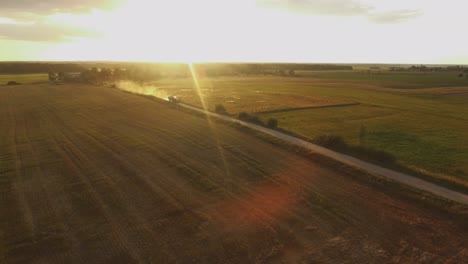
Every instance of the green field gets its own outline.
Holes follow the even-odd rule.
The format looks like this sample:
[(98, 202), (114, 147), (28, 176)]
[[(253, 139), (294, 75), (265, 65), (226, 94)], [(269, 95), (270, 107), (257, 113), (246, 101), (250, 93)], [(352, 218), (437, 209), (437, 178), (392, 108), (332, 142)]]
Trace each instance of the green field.
[(4, 85), (8, 82), (11, 81), (15, 81), (19, 83), (26, 84), (43, 82), (47, 82), (48, 80), (48, 75), (46, 74), (0, 74), (0, 85)]
[(420, 72), (396, 72), (384, 70), (376, 70), (370, 71), (364, 70), (344, 71), (323, 72), (300, 72), (301, 75), (308, 76), (324, 80), (333, 81), (339, 80), (349, 83), (362, 83), (378, 85), (383, 87), (390, 88), (416, 89), (421, 88), (446, 87), (452, 87), (468, 85), (468, 73), (463, 74), (463, 77), (458, 77), (459, 72), (430, 72), (426, 73)]
[[(213, 110), (215, 104), (222, 103), (230, 114), (235, 115), (241, 111), (257, 112), (261, 119), (276, 118), (279, 122), (279, 127), (311, 139), (324, 134), (340, 135), (351, 145), (362, 145), (386, 151), (396, 156), (400, 164), (433, 176), (464, 182), (468, 182), (468, 103), (468, 79), (458, 78), (457, 73), (395, 73), (387, 71), (380, 74), (370, 75), (357, 72), (310, 72), (300, 77), (275, 77), (271, 76), (206, 78), (201, 78), (200, 83), (202, 94), (208, 109)], [(182, 95), (182, 101), (201, 106), (190, 78), (177, 80), (162, 80), (153, 84), (166, 94)], [(307, 106), (306, 100), (310, 100), (310, 108), (291, 111), (301, 101), (300, 107)], [(332, 107), (337, 104), (350, 102), (358, 104), (352, 106)], [(271, 113), (262, 113), (262, 109), (275, 111)], [(365, 128), (365, 134), (360, 136), (361, 127)], [(281, 108), (289, 110), (281, 112)]]

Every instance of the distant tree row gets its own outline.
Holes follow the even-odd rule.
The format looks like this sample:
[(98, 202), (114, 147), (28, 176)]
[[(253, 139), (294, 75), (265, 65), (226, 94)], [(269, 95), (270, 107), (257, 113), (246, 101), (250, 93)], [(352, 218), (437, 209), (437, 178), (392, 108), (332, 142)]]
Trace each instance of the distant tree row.
[(79, 79), (82, 81), (95, 83), (96, 82), (108, 82), (120, 80), (130, 80), (140, 82), (148, 81), (152, 81), (160, 78), (161, 76), (160, 72), (156, 69), (149, 67), (146, 68), (142, 67), (136, 67), (128, 69), (114, 68), (103, 68), (99, 69), (96, 67), (95, 67), (82, 71)]
[(402, 71), (423, 72), (441, 72), (445, 71), (452, 72), (463, 72), (468, 73), (468, 67), (456, 65), (457, 66), (435, 66), (417, 65), (413, 65), (409, 67), (391, 67), (390, 70), (393, 71)]
[(80, 72), (84, 69), (81, 65), (74, 63), (37, 63), (15, 62), (9, 63), (0, 63), (0, 73), (11, 74), (20, 74), (43, 73), (47, 73), (51, 71), (58, 72)]
[(206, 64), (195, 64), (194, 67), (200, 72), (208, 76), (238, 75), (268, 75), (291, 76), (295, 76), (297, 71), (302, 70), (307, 71), (345, 70), (352, 70), (354, 67), (347, 65), (319, 64), (306, 64), (284, 63), (208, 63)]
[[(120, 62), (116, 63), (106, 62), (57, 63), (49, 63), (43, 62), (39, 63), (21, 62), (6, 62), (0, 64), (0, 73), (17, 74), (60, 72), (77, 74), (82, 73), (83, 78), (89, 81), (103, 81), (122, 78), (145, 81), (161, 77), (189, 77), (191, 74), (191, 70), (188, 64), (176, 63), (142, 63)], [(298, 71), (303, 71), (352, 70), (354, 67), (347, 65), (323, 64), (276, 63), (200, 63), (192, 65), (199, 76), (212, 76), (253, 75), (264, 75), (295, 76)]]

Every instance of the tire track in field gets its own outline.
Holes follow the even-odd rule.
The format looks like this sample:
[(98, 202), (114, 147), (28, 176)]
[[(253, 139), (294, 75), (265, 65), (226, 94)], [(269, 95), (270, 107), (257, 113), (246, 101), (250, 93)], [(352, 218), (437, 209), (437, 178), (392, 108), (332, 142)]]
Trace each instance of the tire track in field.
[[(172, 153), (174, 151), (164, 146), (159, 145), (155, 148), (159, 149), (163, 149), (163, 153), (171, 153), (173, 154), (171, 156), (175, 158), (179, 158), (179, 162), (177, 163), (190, 164), (190, 162), (186, 160), (180, 160), (181, 153)], [(244, 161), (246, 160), (245, 154), (239, 155), (238, 151), (234, 151), (232, 157)], [(141, 129), (147, 130), (151, 133), (155, 133), (149, 127), (149, 125), (141, 125), (136, 128)], [(255, 189), (251, 187), (246, 189), (244, 185), (243, 192), (246, 193), (251, 193), (255, 191)], [(250, 167), (256, 167), (257, 163), (250, 162), (246, 162), (245, 164)], [(263, 170), (259, 171), (263, 174), (268, 173)], [(228, 150), (232, 150), (232, 148), (227, 147)], [(135, 126), (135, 122), (130, 122)], [(180, 143), (185, 144), (185, 142), (181, 143), (183, 142)], [(150, 146), (153, 147), (154, 145)], [(160, 137), (160, 135), (157, 136)], [(241, 188), (240, 185), (239, 188)]]
[[(80, 138), (74, 138), (84, 145), (89, 146), (97, 146), (100, 151), (106, 154), (106, 158), (113, 157), (117, 159), (108, 161), (114, 165), (118, 164), (118, 169), (115, 171), (118, 172), (121, 170), (129, 172), (132, 176), (139, 175), (137, 171), (138, 167), (137, 165), (129, 164), (126, 160), (121, 158), (114, 153), (123, 153), (120, 151), (111, 150), (107, 147), (115, 145), (115, 144), (111, 142), (107, 143), (108, 142), (101, 143), (101, 140), (94, 138), (92, 134), (84, 132), (85, 133), (79, 133)], [(159, 217), (159, 221), (165, 218), (170, 217), (176, 217), (180, 209), (177, 209), (177, 206), (170, 206), (176, 208), (169, 210), (175, 212), (166, 213), (161, 217)], [(135, 181), (135, 177), (127, 179), (127, 183), (124, 184), (121, 182), (122, 178), (118, 181), (120, 185), (128, 187), (135, 184), (131, 181)], [(135, 193), (140, 194), (142, 190), (149, 189), (145, 186), (148, 184), (144, 184), (137, 188)], [(154, 194), (159, 193), (166, 194), (167, 190), (165, 191), (159, 188), (156, 190), (152, 190), (151, 193)], [(73, 129), (64, 129), (67, 131), (73, 131)], [(130, 200), (134, 201), (135, 195)], [(142, 212), (149, 212), (146, 210), (142, 210)], [(88, 139), (83, 138), (85, 135)], [(143, 170), (140, 174), (144, 174)], [(77, 132), (74, 135), (78, 136)], [(172, 252), (176, 252), (174, 249)], [(174, 197), (178, 197), (174, 195)]]
[[(174, 153), (174, 150), (168, 146), (169, 144), (161, 144), (160, 141), (154, 141), (151, 137), (141, 133), (145, 131), (149, 134), (155, 135), (155, 131), (144, 125), (137, 125), (133, 122), (127, 126), (140, 131), (139, 137), (144, 147), (145, 155), (141, 155), (141, 153), (136, 153), (127, 148), (122, 144), (117, 141), (104, 139), (101, 144), (103, 148), (110, 148), (107, 153), (118, 157), (115, 157), (125, 163), (131, 162), (132, 159), (124, 160), (114, 153), (125, 153), (144, 165), (148, 167), (159, 175), (160, 168), (153, 166), (156, 165), (147, 159), (148, 155), (154, 155), (154, 157), (162, 162), (166, 168), (161, 170), (174, 169), (179, 170), (182, 165), (187, 163), (191, 164), (192, 162), (186, 158), (182, 159), (183, 153)], [(165, 177), (162, 175), (158, 177), (151, 178), (158, 181), (158, 185), (163, 185), (171, 188), (172, 191), (164, 190), (164, 193), (185, 207), (191, 207), (194, 205), (183, 205), (189, 201), (193, 201), (197, 199), (196, 197), (203, 196), (202, 192), (195, 193), (185, 184), (173, 178)], [(199, 176), (203, 176), (199, 169), (195, 169), (191, 172), (195, 173)], [(95, 135), (87, 133), (89, 137), (94, 138), (96, 142), (100, 142)], [(125, 134), (120, 133), (116, 128), (115, 133), (119, 134), (121, 138), (125, 138)], [(186, 197), (185, 202), (181, 201), (179, 197)], [(133, 164), (133, 168), (140, 168), (141, 166)], [(94, 127), (99, 128), (100, 124), (94, 123)], [(157, 137), (163, 137), (161, 133), (158, 131)], [(187, 173), (188, 171), (181, 170), (182, 173)], [(187, 166), (192, 170), (193, 166)], [(217, 183), (211, 182), (209, 183), (214, 185)], [(198, 204), (203, 204), (199, 200)], [(93, 121), (88, 122), (93, 123)]]
[[(86, 210), (79, 210), (81, 205), (77, 205), (82, 201), (73, 194), (78, 193), (81, 199), (87, 199), (89, 195), (86, 193), (87, 189), (82, 190), (78, 188), (85, 184), (77, 177), (78, 172), (74, 169), (65, 175), (59, 171), (57, 175), (61, 178), (59, 184), (62, 184), (62, 190), (64, 195), (60, 209), (65, 223), (67, 223), (67, 235), (72, 241), (70, 250), (74, 256), (75, 263), (82, 263), (84, 261), (80, 253), (87, 250), (82, 241), (87, 239), (82, 233), (89, 228), (86, 223), (94, 221), (103, 222), (99, 220), (99, 214), (91, 213), (94, 204), (88, 202), (89, 208)], [(70, 162), (64, 153), (63, 149), (64, 147), (63, 141), (59, 139), (57, 129), (47, 117), (46, 117), (41, 121), (48, 124), (47, 125), (50, 131), (55, 131), (54, 135), (52, 135), (50, 143), (54, 146), (54, 150), (59, 156), (62, 161), (61, 169), (64, 170)], [(88, 217), (86, 216), (92, 214), (94, 218)], [(88, 254), (92, 254), (92, 251), (88, 251)], [(69, 191), (72, 188), (77, 190)], [(97, 261), (101, 258), (96, 258), (95, 261)], [(73, 168), (73, 166), (68, 166), (68, 168)]]
[[(198, 211), (205, 211), (206, 207), (206, 202), (201, 201), (201, 196), (207, 196), (199, 192), (194, 192), (193, 188), (182, 182), (174, 177), (170, 178), (163, 175), (160, 168), (154, 166), (154, 163), (149, 162), (144, 155), (132, 155), (130, 151), (119, 144), (106, 139), (97, 139), (94, 134), (85, 133), (92, 140), (91, 144), (99, 145), (101, 150), (116, 161), (135, 169), (137, 172), (133, 173), (131, 178), (127, 179), (129, 184), (135, 180), (151, 186), (151, 193), (161, 195), (177, 203), (177, 206), (172, 205), (174, 208), (155, 218), (156, 222), (161, 222), (170, 219), (177, 226), (179, 221), (177, 216), (190, 215), (197, 219), (197, 223), (204, 218)], [(175, 240), (182, 240), (183, 234), (175, 230), (170, 233), (179, 233)], [(156, 158), (160, 160), (164, 152), (159, 149)], [(117, 153), (123, 153), (126, 152), (126, 157), (120, 157)], [(133, 160), (138, 160), (138, 163), (130, 162)], [(167, 161), (163, 157), (162, 161)], [(151, 170), (151, 174), (146, 172)], [(140, 184), (138, 188), (142, 189)], [(165, 164), (170, 166), (170, 163)], [(151, 145), (144, 145), (147, 147)], [(174, 204), (174, 202), (169, 203)]]
[[(178, 201), (178, 204), (182, 205), (182, 209), (171, 210), (172, 212), (166, 213), (155, 220), (160, 223), (162, 223), (169, 219), (173, 222), (170, 226), (166, 226), (165, 232), (160, 232), (159, 237), (166, 241), (184, 241), (184, 233), (174, 228), (176, 226), (184, 226), (183, 222), (186, 220), (180, 218), (188, 216), (194, 218), (192, 221), (199, 222), (204, 218), (203, 213), (200, 216), (200, 210), (205, 211), (206, 206), (201, 202), (194, 202), (200, 195), (200, 193), (193, 193), (190, 187), (187, 187), (183, 182), (171, 180), (172, 179), (161, 175), (155, 175), (158, 177), (152, 177), (153, 180), (157, 180), (158, 184), (153, 192), (158, 192), (168, 196), (173, 200)], [(146, 161), (145, 157), (138, 155), (134, 157), (133, 155), (129, 154), (131, 151), (116, 143), (111, 140), (107, 141), (103, 139), (97, 139), (93, 134), (85, 133), (88, 138), (92, 140), (86, 145), (98, 145), (102, 152), (106, 152), (108, 157), (112, 157), (116, 160), (113, 164), (121, 162), (127, 166), (132, 167), (139, 171), (141, 168), (141, 173), (134, 173), (129, 180), (134, 180), (145, 173), (145, 168), (152, 169), (152, 164)], [(128, 157), (124, 158), (115, 153), (123, 153), (125, 152)], [(130, 163), (130, 160), (139, 160), (138, 164)], [(161, 184), (167, 188), (166, 191), (157, 186)], [(162, 238), (161, 235), (166, 232), (169, 237)], [(148, 176), (145, 176), (142, 181), (149, 181)], [(86, 139), (81, 139), (80, 142), (86, 142)], [(178, 252), (175, 248), (172, 252)], [(191, 204), (186, 204), (189, 200)], [(190, 226), (194, 226), (193, 222)], [(197, 224), (195, 223), (195, 229)]]
[[(137, 220), (137, 223), (123, 223), (123, 225), (128, 227), (133, 226), (144, 227), (144, 232), (132, 237), (133, 243), (137, 243), (145, 236), (147, 241), (151, 241), (158, 244), (161, 249), (167, 246), (156, 240), (161, 235), (155, 231), (149, 223), (151, 221), (159, 221), (179, 215), (181, 211), (185, 211), (185, 209), (181, 209), (181, 204), (173, 196), (169, 196), (167, 191), (149, 181), (146, 177), (143, 177), (144, 173), (131, 163), (115, 154), (112, 150), (88, 133), (83, 134), (91, 140), (86, 145), (95, 147), (105, 154), (116, 171), (111, 178), (99, 167), (95, 167), (99, 174), (104, 177), (109, 184), (110, 189), (102, 191), (102, 196), (114, 196), (116, 201), (108, 200), (107, 204), (118, 204), (119, 208), (112, 209), (114, 215), (118, 215), (117, 219)], [(165, 208), (162, 210), (151, 210), (151, 202), (158, 203), (158, 209)], [(96, 161), (86, 160), (87, 163), (95, 163), (100, 161)], [(80, 142), (85, 143), (87, 140), (80, 138)], [(103, 166), (107, 168), (109, 166), (106, 162)], [(119, 173), (127, 177), (118, 177)], [(154, 200), (155, 196), (157, 196), (158, 200)], [(144, 243), (139, 247), (145, 247)], [(142, 197), (143, 193), (148, 196)], [(176, 252), (174, 249), (169, 252)]]
[[(275, 182), (275, 177), (270, 173), (261, 168), (256, 167), (261, 163), (252, 161), (248, 161), (248, 156), (244, 153), (237, 151), (230, 147), (226, 147), (227, 151), (232, 152), (232, 158), (237, 159), (243, 162), (249, 167), (253, 167), (254, 169), (253, 173), (260, 173), (260, 174), (268, 177), (271, 181)], [(173, 158), (179, 158), (179, 163), (190, 164), (190, 162), (186, 160), (180, 160), (181, 153), (173, 153), (173, 150), (164, 146), (157, 146), (158, 149), (162, 149), (164, 153), (172, 153)], [(256, 185), (248, 187), (245, 184), (244, 186), (240, 180), (237, 186), (245, 194), (250, 193), (250, 194), (256, 191), (255, 186)], [(296, 162), (291, 161), (290, 169), (295, 167)], [(301, 171), (295, 168), (294, 172), (296, 174), (301, 175)], [(307, 184), (306, 179), (303, 179), (301, 184)], [(150, 129), (146, 127), (148, 126), (138, 127), (144, 129)], [(231, 199), (237, 196), (231, 193)], [(316, 187), (314, 191), (319, 191)], [(293, 179), (289, 179), (290, 182)], [(258, 172), (256, 171), (258, 168)], [(289, 171), (290, 173), (293, 171)], [(284, 162), (287, 163), (289, 162)], [(296, 183), (297, 185), (297, 180)]]
[[(151, 145), (151, 147), (154, 147), (158, 149), (163, 149), (163, 152), (171, 152), (170, 149), (164, 149), (164, 146), (157, 146)], [(251, 187), (249, 188), (244, 188), (244, 193), (252, 193), (256, 190), (255, 189)], [(265, 213), (261, 211), (257, 211), (256, 214), (260, 218), (265, 218)], [(271, 228), (275, 225), (268, 224), (264, 224), (265, 228), (273, 229)], [(248, 198), (245, 198), (242, 200), (247, 207), (248, 202)], [(149, 129), (147, 125), (142, 127), (145, 129)], [(239, 199), (241, 198), (236, 196), (237, 200), (241, 200)], [(180, 156), (180, 153), (178, 153), (177, 156)], [(289, 213), (294, 214), (293, 212), (289, 212)], [(149, 132), (153, 132), (154, 134), (154, 130)], [(132, 121), (131, 123), (133, 124), (134, 122)], [(181, 142), (183, 145), (185, 142), (184, 143)], [(253, 164), (249, 164), (247, 165), (251, 165)]]
[[(134, 261), (143, 262), (135, 247), (128, 242), (128, 234), (123, 227), (121, 223), (113, 217), (112, 211), (97, 189), (97, 185), (95, 185), (89, 175), (85, 174), (86, 170), (84, 166), (86, 159), (86, 157), (74, 143), (64, 134), (62, 130), (56, 129), (57, 135), (56, 141), (64, 144), (58, 148), (58, 149), (67, 167), (71, 169), (76, 177), (78, 177), (79, 181), (86, 186), (86, 190), (84, 190), (90, 194), (88, 198), (96, 208), (95, 208), (110, 226), (113, 231), (109, 233), (112, 237), (112, 239), (108, 240), (120, 246), (117, 248), (108, 244), (106, 251), (113, 252), (113, 255), (117, 256), (121, 253), (126, 252)], [(119, 248), (125, 249), (121, 251)], [(85, 220), (84, 223), (89, 222)], [(81, 161), (79, 163), (75, 161)]]
[[(65, 166), (69, 169), (71, 169), (71, 173), (68, 175), (61, 175), (64, 177), (69, 179), (67, 180), (74, 180), (78, 179), (80, 183), (77, 187), (81, 185), (87, 185), (87, 187), (90, 187), (89, 183), (79, 169), (79, 168), (68, 155), (67, 151), (70, 151), (70, 145), (66, 141), (63, 137), (60, 137), (60, 130), (56, 127), (54, 123), (49, 121), (48, 124), (52, 131), (54, 131), (53, 140), (56, 144), (56, 149), (63, 160)], [(81, 224), (75, 225), (75, 228), (71, 228), (72, 236), (78, 236), (82, 229), (87, 228), (86, 223), (100, 222), (94, 217), (100, 214), (93, 214), (94, 216), (92, 221), (74, 218), (69, 218), (69, 221), (74, 222), (83, 223)], [(73, 208), (77, 209), (76, 202), (80, 201), (72, 197), (72, 195), (67, 195), (68, 200), (75, 203), (74, 205), (68, 206), (69, 210), (68, 210), (67, 214), (71, 216), (76, 216), (78, 215), (73, 213)], [(100, 209), (99, 199), (97, 203), (94, 195), (94, 203), (88, 203), (91, 209), (86, 210), (92, 210), (92, 206), (99, 207), (94, 209)], [(117, 251), (119, 247), (108, 246), (106, 247), (112, 249), (108, 252), (114, 252), (115, 257), (121, 253)], [(83, 190), (84, 191), (90, 193), (92, 197), (93, 192), (88, 188)], [(80, 195), (81, 199), (87, 197), (86, 195)], [(82, 219), (82, 217), (84, 212), (82, 210), (80, 215)], [(86, 250), (78, 250), (81, 252), (86, 252)], [(65, 143), (62, 145), (57, 142)], [(108, 222), (112, 224), (112, 220)], [(71, 151), (73, 154), (73, 149)], [(73, 177), (68, 177), (70, 175)], [(80, 237), (83, 239), (83, 236)]]
[[(51, 188), (54, 187), (54, 182), (46, 179), (51, 175), (46, 175), (43, 171), (38, 152), (34, 148), (32, 141), (28, 132), (34, 129), (38, 129), (36, 124), (28, 125), (33, 120), (37, 120), (36, 117), (26, 116), (23, 120), (21, 127), (23, 136), (25, 140), (24, 144), (27, 146), (27, 150), (31, 157), (30, 159), (33, 165), (27, 171), (26, 177), (33, 182), (28, 184), (35, 186), (34, 190), (37, 192), (27, 194), (30, 196), (35, 197), (31, 207), (35, 220), (35, 228), (36, 232), (33, 243), (37, 243), (42, 240), (47, 240), (50, 244), (52, 239), (58, 245), (64, 245), (63, 229), (64, 231), (63, 221), (60, 221), (56, 209), (58, 208), (57, 200), (51, 197), (52, 192)], [(45, 249), (41, 249), (41, 254), (47, 255), (52, 248), (46, 247)], [(58, 256), (60, 258), (55, 260), (59, 262), (66, 261)]]
[[(85, 138), (74, 138), (76, 139), (83, 143), (83, 145), (90, 146), (96, 145), (95, 144), (95, 142), (85, 143), (87, 142), (83, 139)], [(76, 126), (75, 128), (65, 129), (67, 131), (71, 131), (76, 130)], [(168, 217), (175, 217), (178, 215), (168, 215)], [(62, 123), (64, 124), (60, 124), (65, 126), (68, 124), (66, 123)], [(177, 252), (177, 250), (172, 250), (172, 252)], [(56, 123), (60, 123), (58, 120)], [(80, 115), (80, 119), (82, 116), (83, 115)], [(116, 164), (114, 161), (113, 164)], [(181, 232), (176, 232), (179, 233)], [(112, 145), (111, 143), (110, 145)], [(177, 219), (176, 217), (175, 219)]]
[[(265, 226), (264, 228), (268, 229), (272, 229), (272, 226), (269, 224), (265, 223), (264, 226)], [(172, 152), (167, 149), (162, 149), (163, 152), (162, 153), (168, 152)], [(157, 148), (155, 149), (159, 149), (162, 147), (158, 146), (154, 146), (152, 145), (150, 146)], [(112, 144), (107, 144), (103, 142), (105, 146), (114, 145)], [(262, 212), (257, 212), (257, 216), (259, 214), (265, 214)], [(181, 155), (180, 154), (179, 152), (176, 156), (175, 154), (176, 157)], [(120, 151), (112, 151), (113, 153), (116, 152), (118, 153)], [(250, 189), (248, 189), (252, 192), (254, 190)], [(246, 203), (249, 201), (245, 201)], [(128, 149), (127, 152), (129, 152)], [(182, 162), (185, 163), (187, 162)]]
[[(330, 215), (330, 222), (336, 226), (337, 230), (332, 232), (343, 232), (339, 230), (346, 230), (342, 227), (347, 224), (349, 225), (349, 221), (352, 220), (355, 225), (358, 224), (359, 217), (351, 210), (345, 210), (346, 213), (339, 211), (342, 209), (344, 209), (345, 205), (339, 206), (337, 207), (338, 211), (334, 210), (329, 210), (338, 204), (329, 199), (319, 196), (320, 197), (312, 199), (315, 201), (315, 199), (324, 200), (328, 200), (327, 203), (333, 202), (321, 209), (320, 213), (326, 213)], [(355, 191), (359, 189), (369, 189), (367, 188), (359, 188), (353, 191), (352, 188), (343, 188), (347, 184), (341, 185), (337, 183), (338, 187), (345, 192), (342, 193), (345, 195), (341, 195), (344, 199), (340, 202), (346, 201), (346, 195), (356, 195)], [(322, 207), (321, 205), (314, 205), (311, 207), (315, 210)], [(361, 229), (366, 232), (366, 227), (361, 225)], [(343, 182), (352, 183), (352, 181), (348, 180), (341, 181)], [(357, 184), (352, 184), (355, 188), (361, 186), (354, 186)], [(359, 207), (359, 204), (356, 203), (355, 206)], [(347, 214), (347, 217), (344, 218), (342, 217)], [(336, 195), (340, 192), (335, 192)], [(354, 216), (351, 218), (350, 220), (350, 216)], [(324, 226), (328, 226), (325, 223)], [(334, 188), (337, 189), (336, 185)]]
[[(8, 102), (8, 112), (10, 116), (11, 131), (11, 137), (12, 141), (9, 145), (13, 146), (13, 152), (15, 159), (15, 178), (12, 182), (12, 191), (18, 204), (19, 211), (22, 212), (21, 215), (27, 230), (28, 235), (25, 236), (25, 240), (32, 240), (36, 232), (34, 225), (34, 218), (32, 212), (32, 210), (27, 197), (27, 193), (31, 190), (32, 186), (23, 184), (24, 180), (23, 169), (23, 159), (19, 152), (18, 147), (18, 131), (17, 133), (18, 120), (14, 106), (11, 105), (13, 100)], [(14, 97), (13, 92), (15, 91), (11, 90), (8, 96), (10, 97)], [(22, 243), (20, 240), (15, 243)]]

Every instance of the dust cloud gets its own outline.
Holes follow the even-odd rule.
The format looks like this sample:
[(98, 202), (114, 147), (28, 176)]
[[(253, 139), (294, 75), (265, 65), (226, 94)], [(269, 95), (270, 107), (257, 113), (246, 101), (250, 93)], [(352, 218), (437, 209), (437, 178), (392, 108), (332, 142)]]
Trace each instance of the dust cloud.
[(130, 81), (120, 81), (116, 83), (116, 87), (119, 89), (130, 92), (135, 93), (153, 96), (166, 100), (168, 100), (169, 94), (164, 90), (154, 85), (148, 84), (140, 84)]

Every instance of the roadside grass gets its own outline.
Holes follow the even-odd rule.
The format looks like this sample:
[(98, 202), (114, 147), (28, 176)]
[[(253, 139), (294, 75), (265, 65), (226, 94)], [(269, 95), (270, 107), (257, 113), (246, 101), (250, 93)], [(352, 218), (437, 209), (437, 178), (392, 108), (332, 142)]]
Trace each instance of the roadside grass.
[[(323, 135), (332, 134), (342, 136), (346, 142), (352, 145), (359, 146), (359, 145), (385, 151), (395, 156), (402, 164), (424, 171), (429, 171), (448, 176), (454, 176), (464, 181), (468, 181), (468, 164), (464, 161), (468, 160), (468, 142), (464, 139), (468, 139), (468, 123), (432, 115), (422, 116), (417, 113), (408, 113), (392, 109), (365, 105), (340, 108), (313, 109), (261, 115), (262, 121), (272, 117), (278, 119), (280, 128), (290, 131), (310, 139)], [(361, 127), (365, 127), (365, 134), (361, 134)]]
[(8, 82), (11, 81), (15, 81), (22, 84), (36, 83), (41, 82), (47, 82), (48, 80), (48, 75), (46, 74), (0, 74), (0, 85), (4, 85)]

